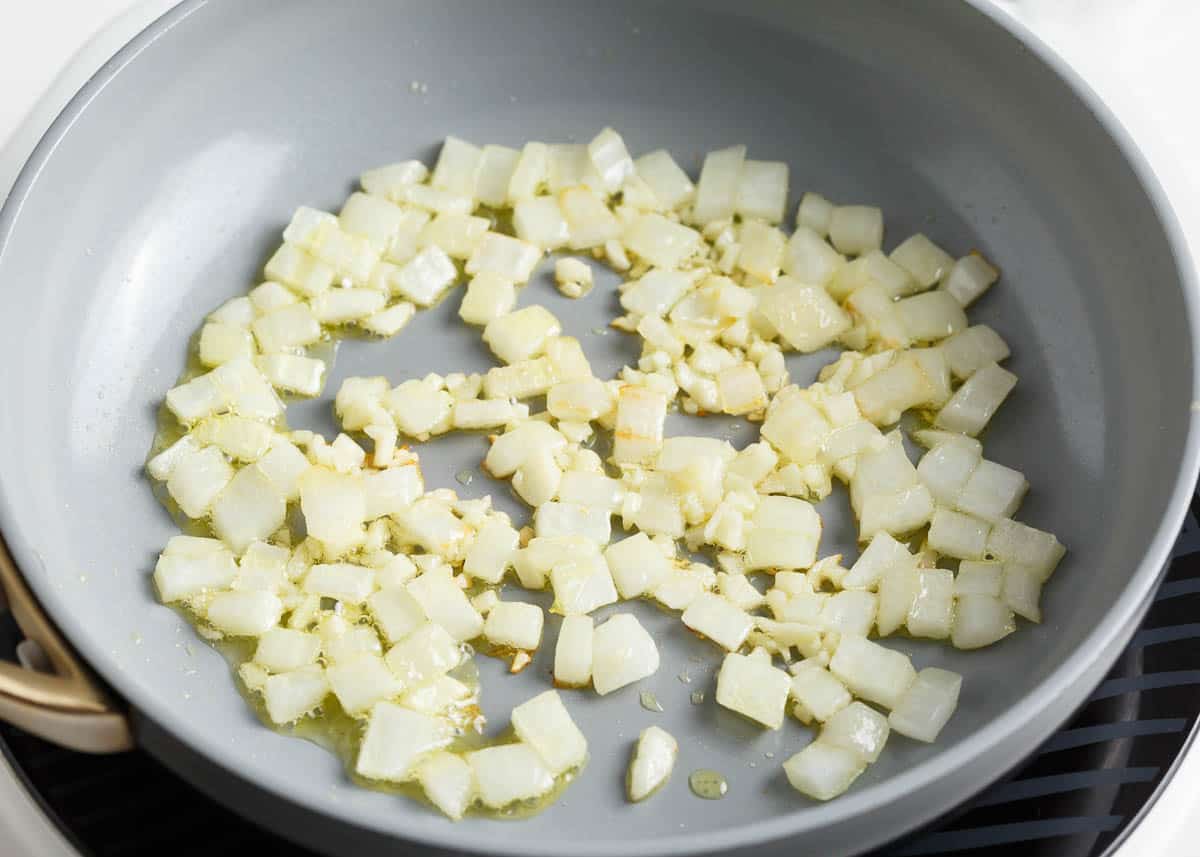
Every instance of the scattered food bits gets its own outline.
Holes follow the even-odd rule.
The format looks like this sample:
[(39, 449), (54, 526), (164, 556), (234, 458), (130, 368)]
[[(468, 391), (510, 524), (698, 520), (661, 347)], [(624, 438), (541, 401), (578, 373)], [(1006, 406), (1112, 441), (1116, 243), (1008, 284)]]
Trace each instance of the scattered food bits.
[[(253, 640), (237, 677), (280, 727), (303, 720), (320, 730), (329, 696), (363, 727), (352, 762), (361, 777), (380, 784), (415, 782), (448, 818), (551, 798), (586, 762), (588, 743), (556, 690), (546, 690), (511, 711), (514, 740), (483, 746), (462, 736), (485, 732), (474, 652), (505, 661), (511, 674), (528, 669), (547, 629), (540, 606), (499, 596), (504, 585), (551, 591), (557, 626), (552, 671), (554, 686), (615, 695), (655, 674), (662, 660), (655, 638), (632, 612), (593, 621), (594, 610), (640, 597), (673, 612), (721, 661), (714, 689), (718, 705), (765, 729), (796, 729), (788, 713), (819, 734), (782, 766), (794, 789), (822, 802), (843, 793), (883, 753), (891, 732), (922, 743), (936, 741), (958, 706), (963, 676), (935, 667), (921, 669), (880, 639), (899, 632), (968, 650), (991, 645), (1042, 616), (1041, 593), (1067, 550), (1053, 534), (1016, 520), (1029, 485), (1024, 473), (984, 457), (980, 436), (1017, 386), (1004, 338), (966, 313), (1002, 274), (976, 251), (957, 258), (924, 233), (888, 243), (882, 209), (803, 194), (790, 236), (782, 225), (790, 189), (787, 163), (749, 159), (745, 145), (708, 152), (695, 182), (664, 149), (633, 158), (619, 133), (607, 127), (589, 141), (513, 148), (447, 137), (434, 167), (406, 160), (367, 170), (339, 214), (298, 207), (263, 270), (265, 281), (210, 313), (195, 338), (194, 371), (166, 393), (162, 429), (145, 468), (198, 533), (169, 539), (152, 574), (161, 601), (187, 609), (203, 638)], [(286, 401), (323, 394), (335, 339), (350, 327), (379, 338), (398, 335), (443, 299), (459, 300), (456, 311), (496, 359), (490, 368), (402, 378), (350, 377), (336, 390), (337, 437), (282, 429)], [(641, 353), (612, 377), (597, 377), (583, 343), (546, 306), (517, 300), (547, 253), (565, 253), (554, 260), (554, 283), (566, 298), (583, 298), (595, 285), (594, 259), (619, 274), (620, 316), (589, 333), (633, 335)], [(457, 431), (487, 432), (483, 472), (505, 481), (532, 512), (517, 521), (482, 497), (427, 487), (417, 444)], [(628, 800), (644, 801), (667, 781), (679, 752), (675, 738), (654, 725), (640, 733), (628, 770)], [(822, 552), (824, 525), (816, 505), (837, 481), (846, 485), (863, 547), (856, 559)], [(721, 437), (668, 436), (668, 415), (675, 409), (694, 416), (736, 415)], [(790, 380), (786, 354), (845, 348), (807, 387)], [(729, 790), (725, 776), (702, 768), (688, 776), (694, 794), (716, 800)], [(927, 450), (914, 465), (897, 424), (906, 413), (922, 422), (910, 436)], [(665, 708), (644, 683), (620, 696), (657, 715)], [(694, 670), (677, 673), (693, 706), (707, 699)], [(472, 461), (452, 475), (460, 489), (478, 485)], [(757, 426), (759, 435), (739, 449), (730, 441)]]

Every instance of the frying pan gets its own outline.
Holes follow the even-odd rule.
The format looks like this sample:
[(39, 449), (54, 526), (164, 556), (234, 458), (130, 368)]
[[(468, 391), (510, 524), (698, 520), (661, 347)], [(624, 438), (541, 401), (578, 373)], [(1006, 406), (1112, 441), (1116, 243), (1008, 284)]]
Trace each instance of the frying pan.
[[(1124, 132), (1080, 81), (1029, 34), (972, 4), (854, 0), (557, 3), (544, 0), (410, 2), (291, 0), (188, 0), (151, 25), (113, 58), (68, 105), (30, 158), (0, 217), (0, 530), (12, 558), (0, 563), (8, 596), (27, 631), (49, 650), (55, 674), (0, 668), (0, 715), (85, 750), (119, 749), (134, 740), (238, 810), (296, 839), (337, 854), (396, 853), (406, 841), (435, 852), (547, 855), (859, 853), (940, 815), (1018, 762), (1070, 714), (1119, 654), (1153, 595), (1197, 472), (1196, 278), (1164, 196)], [(967, 676), (959, 711), (933, 747), (898, 739), (845, 797), (817, 806), (789, 789), (778, 765), (810, 739), (804, 728), (760, 732), (712, 704), (714, 651), (685, 633), (675, 617), (631, 604), (665, 653), (656, 676), (607, 697), (568, 692), (565, 702), (590, 739), (591, 762), (556, 806), (520, 824), (475, 818), (453, 825), (413, 801), (352, 786), (337, 759), (312, 744), (264, 729), (238, 695), (224, 660), (154, 598), (148, 572), (173, 526), (141, 475), (161, 398), (184, 363), (189, 337), (206, 311), (251, 287), (295, 205), (337, 208), (360, 169), (407, 157), (431, 158), (448, 132), (482, 143), (586, 140), (606, 123), (621, 130), (635, 153), (667, 146), (694, 172), (705, 150), (745, 141), (753, 157), (790, 162), (793, 196), (812, 188), (838, 201), (878, 203), (887, 212), (888, 246), (919, 230), (960, 254), (975, 246), (1003, 266), (1003, 279), (972, 313), (1008, 338), (1020, 384), (988, 432), (988, 457), (1025, 471), (1034, 487), (1019, 517), (1058, 534), (1071, 551), (1044, 595), (1046, 619), (977, 654), (897, 640), (920, 666), (943, 665)], [(489, 365), (476, 331), (456, 323), (457, 293), (387, 343), (344, 342), (323, 397), (288, 411), (293, 425), (333, 431), (329, 400), (344, 376), (386, 373), (392, 380)], [(583, 342), (599, 375), (635, 358), (630, 337), (592, 333), (613, 315), (612, 276), (584, 301), (561, 299), (541, 272), (520, 300), (546, 303)], [(680, 760), (667, 789), (642, 806), (625, 805), (621, 785), (633, 738), (652, 722), (680, 738)], [(485, 713), (499, 730), (513, 704), (546, 687), (554, 619), (535, 665), (513, 678), (494, 660), (482, 664)], [(453, 474), (478, 462), (484, 440), (457, 435), (421, 449), (428, 481), (469, 495), (506, 494), (482, 476), (462, 487)], [(853, 527), (840, 491), (822, 505), (828, 528), (821, 552), (853, 551)], [(705, 803), (687, 792), (687, 772), (704, 766), (724, 773), (731, 788), (723, 800)], [(695, 424), (678, 419), (667, 430), (718, 432), (741, 444), (754, 432), (732, 421)], [(807, 384), (828, 354), (792, 360), (792, 378)], [(638, 706), (638, 692), (652, 690), (666, 710), (655, 714)]]

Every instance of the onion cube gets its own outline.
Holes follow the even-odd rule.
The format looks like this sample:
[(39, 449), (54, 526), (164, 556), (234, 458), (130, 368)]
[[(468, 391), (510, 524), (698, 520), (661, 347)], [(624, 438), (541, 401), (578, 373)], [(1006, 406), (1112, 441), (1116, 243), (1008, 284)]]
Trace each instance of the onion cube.
[(843, 264), (837, 266), (832, 278), (826, 284), (831, 296), (841, 302), (863, 287), (868, 287), (882, 296), (893, 299), (921, 291), (920, 287), (908, 272), (878, 250), (872, 250), (848, 263), (841, 257)]
[(889, 567), (884, 573), (879, 583), (878, 590), (879, 599), (876, 620), (877, 630), (880, 636), (886, 636), (894, 633), (907, 622), (911, 610), (919, 593), (921, 581), (915, 558), (912, 563), (898, 563)]
[(258, 591), (232, 591), (218, 593), (209, 601), (206, 612), (206, 619), (217, 629), (234, 636), (260, 636), (278, 623), (283, 607), (279, 597), (273, 593)]
[(966, 379), (988, 364), (999, 362), (1010, 357), (1010, 349), (1003, 339), (991, 328), (986, 325), (974, 325), (953, 335), (943, 343), (943, 350), (950, 369), (956, 378)]
[(550, 196), (522, 198), (514, 206), (512, 218), (514, 230), (520, 239), (545, 250), (555, 250), (567, 244), (570, 238), (570, 228), (557, 198)]
[(715, 221), (731, 218), (737, 208), (739, 186), (747, 148), (743, 145), (736, 145), (725, 149), (709, 152), (704, 160), (696, 190), (692, 214), (692, 221), (702, 226)]
[(657, 726), (651, 726), (641, 731), (627, 774), (627, 791), (630, 801), (638, 802), (650, 796), (669, 779), (678, 754), (678, 744), (672, 735)]
[(548, 339), (559, 335), (562, 329), (561, 324), (555, 316), (540, 305), (534, 305), (501, 316), (487, 323), (483, 335), (484, 341), (503, 362), (511, 364), (539, 356), (543, 351)]
[(906, 626), (910, 636), (926, 638), (944, 639), (950, 636), (954, 619), (955, 598), (954, 591), (954, 574), (947, 569), (919, 569), (917, 590), (906, 620)]
[(279, 488), (255, 465), (251, 464), (238, 471), (213, 500), (211, 511), (214, 532), (240, 555), (254, 541), (267, 538), (283, 525), (286, 513), (286, 500)]
[(579, 185), (586, 186), (588, 189), (607, 193), (600, 177), (593, 166), (585, 144), (552, 144), (548, 151), (548, 164), (547, 185), (550, 192), (554, 194)]
[(322, 467), (312, 467), (300, 476), (298, 482), (301, 507), (308, 534), (335, 549), (353, 546), (362, 540), (362, 525), (366, 516), (366, 504), (361, 478), (355, 475), (341, 474)]
[(566, 441), (559, 432), (547, 423), (536, 421), (529, 421), (518, 425), (493, 440), (484, 462), (485, 469), (495, 478), (505, 478), (511, 475), (527, 461), (538, 450), (545, 450), (554, 455), (566, 448)]
[(356, 764), (356, 773), (368, 779), (392, 782), (403, 782), (412, 779), (414, 767), (423, 756), (450, 743), (451, 735), (446, 723), (438, 718), (410, 710), (389, 702), (380, 702), (372, 708)]
[[(371, 286), (388, 291), (395, 290), (391, 284), (397, 270), (396, 266), (403, 265), (415, 257), (421, 248), (421, 238), (432, 216), (430, 212), (417, 208), (404, 208), (399, 230), (394, 234), (384, 252), (384, 256), (388, 264), (378, 265), (372, 273)], [(468, 205), (457, 213), (466, 215), (470, 210)], [(386, 272), (386, 276), (379, 280), (381, 270)], [(421, 190), (431, 190), (422, 186)], [(440, 194), (437, 190), (431, 193)]]
[(168, 493), (188, 517), (198, 519), (207, 515), (213, 502), (234, 476), (234, 471), (220, 450), (213, 445), (181, 456), (176, 462), (167, 480)]
[(870, 764), (875, 762), (883, 750), (890, 733), (889, 719), (865, 704), (855, 701), (838, 711), (825, 722), (819, 737), (820, 742), (857, 753), (864, 763)]
[(433, 187), (443, 189), (459, 195), (474, 198), (476, 177), (482, 152), (480, 148), (453, 136), (448, 136), (444, 142), (435, 168), (430, 178), (430, 183)]
[(360, 177), (360, 184), (367, 193), (391, 199), (396, 199), (398, 190), (409, 185), (418, 184), (425, 181), (428, 176), (428, 168), (421, 161), (410, 160), (391, 164), (363, 172)]
[(935, 667), (929, 667), (920, 671), (912, 685), (897, 706), (893, 709), (888, 718), (888, 724), (898, 733), (916, 740), (933, 743), (957, 707), (962, 683), (962, 675)]
[(949, 274), (951, 268), (955, 263), (952, 257), (923, 234), (919, 233), (907, 239), (895, 248), (890, 255), (891, 260), (907, 271), (922, 288), (930, 288)]
[(330, 288), (334, 280), (335, 272), (330, 266), (315, 258), (304, 250), (284, 242), (263, 268), (267, 279), (279, 282), (305, 296), (313, 296)]
[(248, 330), (243, 327), (226, 324), (210, 320), (203, 326), (199, 340), (198, 355), (202, 364), (212, 367), (240, 358), (252, 358), (255, 352), (254, 338)]
[(263, 686), (264, 703), (269, 717), (276, 724), (292, 723), (315, 709), (330, 692), (330, 686), (324, 670), (318, 665), (314, 664), (291, 671), (268, 677)]
[(590, 616), (579, 614), (563, 616), (556, 645), (553, 672), (555, 685), (567, 687), (578, 687), (585, 686), (591, 682), (592, 672), (594, 620)]
[(599, 545), (606, 544), (610, 538), (611, 530), (610, 513), (606, 510), (593, 508), (577, 504), (552, 501), (540, 505), (536, 510), (534, 516), (534, 527), (538, 537), (581, 536)]
[(884, 229), (882, 212), (879, 208), (859, 205), (845, 205), (835, 207), (830, 217), (829, 234), (831, 242), (839, 252), (854, 255), (861, 255), (873, 250), (879, 250), (882, 245)]
[(654, 641), (632, 614), (616, 614), (594, 629), (593, 638), (592, 681), (597, 694), (604, 695), (653, 674), (659, 668), (659, 654)]
[(822, 530), (821, 520), (812, 505), (806, 501), (789, 497), (771, 496), (762, 498), (752, 517), (753, 528), (747, 537), (746, 566), (748, 570), (768, 568), (788, 569), (807, 568), (815, 561)]
[(1029, 567), (1015, 564), (1006, 564), (1004, 568), (1002, 595), (1003, 600), (1015, 613), (1032, 622), (1041, 622), (1041, 612), (1039, 604), (1041, 592), (1044, 581), (1040, 571)]
[(808, 398), (806, 392), (793, 386), (782, 390), (773, 398), (761, 431), (762, 437), (789, 459), (795, 462), (807, 463), (816, 460), (831, 429), (830, 424)]
[(441, 626), (431, 620), (406, 636), (388, 651), (385, 657), (387, 666), (405, 689), (427, 684), (455, 668), (461, 662), (463, 654), (458, 642)]
[(717, 573), (718, 589), (722, 598), (744, 611), (749, 611), (757, 609), (765, 604), (765, 597), (743, 574)]
[(957, 390), (952, 398), (938, 413), (934, 421), (935, 427), (974, 436), (980, 433), (1017, 383), (1016, 376), (993, 363), (978, 370)]
[(428, 617), (418, 601), (405, 589), (401, 587), (382, 588), (368, 597), (367, 604), (374, 622), (389, 643), (399, 642), (427, 623)]
[(930, 491), (936, 502), (944, 506), (956, 507), (958, 499), (972, 474), (981, 462), (980, 452), (970, 446), (956, 443), (943, 443), (934, 447), (922, 457), (917, 467), (917, 475)]
[(570, 716), (557, 691), (548, 690), (517, 706), (512, 710), (511, 721), (517, 737), (536, 751), (551, 774), (557, 775), (581, 765), (587, 757), (587, 741)]
[(909, 658), (902, 653), (886, 648), (863, 637), (843, 635), (830, 663), (830, 671), (843, 682), (854, 695), (869, 702), (873, 702), (890, 709), (895, 707), (915, 678), (915, 671)]
[(401, 683), (388, 667), (383, 658), (376, 654), (362, 654), (338, 663), (327, 668), (325, 674), (331, 688), (343, 709), (352, 716), (357, 716), (369, 710), (377, 703), (399, 693), (402, 689)]
[(337, 224), (341, 231), (366, 239), (377, 254), (381, 254), (389, 248), (393, 238), (402, 228), (405, 222), (405, 211), (381, 196), (364, 193), (354, 193), (347, 200), (337, 218)]
[(635, 161), (636, 174), (648, 185), (659, 203), (667, 210), (675, 210), (693, 199), (695, 192), (695, 186), (687, 175), (678, 165), (667, 150), (660, 149), (642, 156)]
[(477, 637), (483, 629), (484, 620), (472, 606), (468, 598), (448, 575), (426, 573), (408, 584), (408, 591), (419, 603), (431, 620), (446, 630), (452, 638), (461, 642)]
[(272, 442), (270, 450), (257, 460), (257, 465), (280, 490), (289, 503), (300, 497), (299, 480), (312, 466), (307, 458), (296, 446), (280, 436), (276, 436)]
[(803, 228), (811, 230), (823, 239), (828, 235), (833, 213), (835, 206), (827, 199), (821, 195), (813, 192), (806, 192), (802, 197), (797, 209), (796, 218), (796, 228), (798, 232)]
[(617, 511), (625, 495), (625, 490), (620, 481), (599, 473), (592, 473), (580, 471), (566, 471), (558, 486), (558, 499), (564, 503), (576, 503), (610, 511)]
[(316, 258), (330, 267), (344, 284), (346, 279), (357, 285), (366, 285), (370, 280), (373, 271), (379, 261), (380, 252), (365, 238), (343, 232), (334, 221), (328, 228), (321, 230), (311, 251)]
[(390, 284), (393, 292), (401, 295), (416, 305), (422, 307), (429, 307), (457, 278), (458, 274), (453, 262), (444, 250), (436, 246), (429, 246), (420, 251), (397, 271)]
[(958, 497), (955, 506), (961, 511), (988, 521), (995, 521), (1011, 517), (1019, 506), (1029, 486), (1024, 476), (1018, 471), (988, 460), (982, 460), (970, 476)]
[(791, 348), (807, 353), (826, 347), (851, 327), (850, 316), (818, 285), (808, 285), (789, 277), (784, 277), (773, 287), (764, 290), (760, 298), (759, 310)]
[(899, 300), (895, 306), (895, 311), (909, 339), (918, 342), (931, 342), (940, 340), (966, 329), (968, 324), (965, 314), (957, 302), (945, 292), (935, 290)]
[(788, 165), (783, 162), (747, 160), (743, 162), (737, 182), (735, 212), (743, 217), (760, 219), (772, 224), (780, 223), (784, 218), (788, 192)]
[(783, 768), (790, 784), (801, 793), (818, 800), (827, 801), (845, 792), (865, 769), (866, 765), (858, 752), (817, 740), (811, 743), (784, 763)]
[(488, 519), (478, 530), (474, 541), (467, 552), (463, 570), (471, 578), (494, 584), (500, 582), (508, 568), (512, 565), (514, 556), (518, 548), (519, 536), (508, 520), (502, 517), (494, 517)]
[(929, 546), (937, 552), (954, 558), (978, 560), (985, 556), (988, 536), (991, 528), (988, 522), (976, 517), (939, 507), (933, 512), (928, 537)]
[(1000, 597), (1004, 577), (1005, 567), (1000, 563), (989, 561), (975, 561), (965, 560), (960, 562), (954, 585), (954, 592), (957, 597), (968, 595), (987, 595), (993, 597)]
[(682, 622), (693, 631), (710, 639), (730, 651), (737, 651), (745, 641), (754, 624), (753, 618), (743, 610), (721, 596), (708, 592), (700, 594), (687, 608), (681, 618)]
[(886, 494), (875, 494), (867, 497), (862, 503), (861, 510), (859, 539), (863, 542), (882, 530), (896, 535), (913, 532), (928, 523), (935, 510), (932, 496), (924, 485), (920, 484)]
[(957, 598), (955, 619), (951, 637), (952, 644), (958, 649), (974, 649), (992, 645), (1012, 633), (1016, 627), (1011, 608), (997, 597), (970, 594)]
[(185, 536), (175, 536), (170, 539), (157, 561), (154, 576), (156, 586), (163, 601), (168, 603), (186, 599), (206, 591), (222, 589), (232, 584), (236, 576), (237, 568), (232, 552), (217, 539), (207, 539)]
[(552, 611), (565, 615), (590, 613), (598, 608), (618, 601), (618, 595), (606, 562), (602, 557), (596, 554), (563, 560), (552, 567), (550, 578), (555, 596)]
[(999, 271), (980, 255), (973, 253), (960, 259), (953, 265), (942, 284), (942, 288), (962, 306), (969, 306), (999, 279)]
[(481, 204), (497, 209), (505, 207), (508, 201), (508, 190), (521, 155), (518, 150), (503, 146), (489, 144), (483, 147), (478, 164), (475, 180), (475, 195)]
[(647, 213), (638, 217), (625, 229), (622, 239), (624, 246), (649, 264), (662, 269), (674, 269), (698, 251), (702, 243), (700, 234), (694, 230), (656, 213)]
[(791, 685), (791, 679), (787, 673), (771, 665), (769, 661), (730, 652), (725, 656), (718, 674), (716, 699), (719, 705), (741, 714), (771, 729), (777, 729), (782, 726), (785, 714), (785, 708)]
[(382, 470), (369, 471), (363, 474), (362, 483), (365, 505), (365, 520), (373, 520), (387, 515), (399, 513), (423, 494), (423, 480), (419, 465), (415, 464), (393, 466)]
[(606, 547), (604, 556), (616, 587), (623, 599), (636, 598), (653, 590), (671, 571), (671, 563), (645, 533), (638, 533)]
[(501, 809), (517, 801), (526, 800), (548, 793), (554, 786), (554, 778), (536, 751), (527, 744), (523, 742), (489, 747), (467, 754), (466, 758), (471, 767), (480, 799), (488, 808)]
[(466, 264), (466, 272), (472, 276), (485, 272), (491, 272), (515, 283), (527, 282), (542, 255), (541, 249), (534, 245), (519, 239), (493, 232), (487, 232)]
[(538, 190), (546, 181), (548, 174), (548, 160), (549, 150), (545, 143), (537, 142), (530, 142), (525, 144), (518, 158), (508, 185), (508, 202), (511, 204), (534, 196)]
[(467, 534), (466, 525), (444, 504), (433, 498), (423, 497), (393, 514), (393, 518), (398, 525), (399, 535), (403, 540), (420, 546), (429, 552), (444, 557), (456, 557)]
[(629, 312), (644, 316), (649, 315), (662, 316), (668, 313), (682, 297), (696, 286), (696, 278), (687, 272), (655, 270), (651, 270), (639, 279), (626, 284), (623, 288), (620, 299), (621, 306)]
[(401, 383), (387, 396), (386, 405), (401, 432), (419, 439), (449, 428), (455, 399), (447, 392), (436, 388), (426, 381), (413, 379)]
[(635, 166), (622, 138), (617, 132), (610, 128), (605, 128), (587, 145), (587, 154), (592, 167), (599, 178), (605, 190), (610, 194), (620, 190), (626, 179), (634, 174)]
[(362, 604), (375, 589), (376, 585), (375, 573), (373, 569), (347, 563), (315, 564), (304, 578), (303, 589), (306, 593), (334, 599), (352, 604)]
[(440, 750), (431, 753), (418, 763), (415, 770), (416, 777), (428, 799), (448, 817), (454, 820), (461, 820), (475, 796), (474, 775), (470, 765), (460, 756), (450, 752)]
[(419, 240), (420, 247), (437, 246), (452, 258), (466, 260), (472, 255), (488, 231), (491, 222), (486, 218), (462, 214), (440, 214), (422, 230)]
[(483, 634), (492, 644), (513, 649), (531, 651), (539, 647), (543, 625), (543, 610), (535, 604), (501, 601), (488, 612), (484, 625)]
[(576, 250), (601, 247), (608, 241), (620, 238), (623, 229), (621, 223), (609, 209), (603, 197), (588, 187), (574, 186), (563, 191), (559, 197), (559, 203), (569, 226), (570, 233), (569, 248)]
[(1048, 579), (1065, 553), (1065, 549), (1054, 535), (1012, 520), (1000, 520), (995, 522), (988, 541), (988, 552), (995, 558), (1005, 562), (1025, 566), (1037, 572), (1043, 581)]
[(768, 397), (761, 378), (753, 364), (747, 362), (725, 369), (717, 375), (718, 388), (721, 399), (721, 410), (726, 413), (740, 415), (762, 410), (768, 405)]
[(664, 394), (639, 386), (626, 384), (621, 387), (618, 395), (613, 445), (613, 457), (617, 462), (627, 464), (648, 463), (654, 459), (662, 445), (663, 429), (668, 401)]
[(886, 532), (879, 532), (872, 539), (842, 581), (842, 587), (848, 590), (875, 590), (886, 573), (891, 569), (897, 567), (915, 569), (917, 560), (906, 547)]
[(812, 229), (805, 226), (798, 226), (788, 241), (783, 257), (782, 267), (785, 272), (800, 282), (808, 285), (825, 286), (846, 263), (845, 258), (826, 242), (822, 236)]
[(820, 626), (829, 631), (860, 636), (866, 636), (874, 625), (877, 613), (877, 596), (870, 592), (850, 590), (834, 593), (824, 603), (817, 621)]
[[(202, 447), (196, 431), (184, 435), (169, 446), (155, 454), (147, 463), (146, 468), (148, 474), (154, 479), (160, 481), (166, 481), (179, 461), (183, 458), (199, 451)], [(257, 450), (257, 439), (255, 439), (254, 447), (249, 458), (244, 460), (252, 460), (258, 457)], [(256, 426), (262, 425), (248, 420), (246, 422)], [(269, 428), (262, 426), (269, 436), (271, 432)], [(206, 434), (205, 439), (213, 443), (213, 439)], [(229, 453), (222, 445), (222, 451)]]
[(258, 357), (255, 362), (256, 366), (270, 384), (277, 389), (305, 396), (315, 396), (321, 392), (326, 366), (322, 360), (290, 354), (269, 354)]
[(793, 672), (790, 688), (790, 693), (799, 705), (797, 713), (805, 715), (805, 720), (814, 719), (819, 722), (824, 722), (852, 702), (852, 697), (843, 684), (824, 667), (811, 661), (804, 661), (797, 665)]
[[(897, 310), (897, 304), (883, 288), (872, 282), (857, 289), (845, 299), (845, 306), (851, 313), (854, 320), (861, 320), (865, 327), (869, 339), (877, 339), (884, 348), (904, 348), (911, 344), (911, 338)], [(830, 294), (837, 298), (831, 283)], [(852, 266), (847, 265), (845, 271)]]
[(460, 319), (470, 324), (484, 325), (512, 311), (516, 300), (516, 290), (513, 283), (497, 274), (489, 272), (484, 272), (474, 277), (469, 283), (459, 310)]

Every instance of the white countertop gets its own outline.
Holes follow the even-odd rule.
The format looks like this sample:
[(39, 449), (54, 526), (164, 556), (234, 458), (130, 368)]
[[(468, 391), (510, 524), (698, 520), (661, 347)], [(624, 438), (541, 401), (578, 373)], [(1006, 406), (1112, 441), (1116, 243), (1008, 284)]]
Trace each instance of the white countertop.
[[(1195, 0), (995, 0), (996, 4), (1020, 18), (1078, 69), (1132, 132), (1164, 184), (1188, 234), (1194, 236), (1193, 253), (1200, 259), (1200, 111), (1195, 110), (1195, 81), (1200, 80), (1200, 3)], [(0, 146), (0, 198), (5, 194), (22, 162), (44, 129), (79, 86), (119, 46), (174, 0), (0, 0), (0, 82)], [(1119, 857), (1200, 857), (1200, 751), (1193, 747), (1167, 791), (1122, 847)], [(31, 857), (77, 857), (0, 760), (0, 851)]]

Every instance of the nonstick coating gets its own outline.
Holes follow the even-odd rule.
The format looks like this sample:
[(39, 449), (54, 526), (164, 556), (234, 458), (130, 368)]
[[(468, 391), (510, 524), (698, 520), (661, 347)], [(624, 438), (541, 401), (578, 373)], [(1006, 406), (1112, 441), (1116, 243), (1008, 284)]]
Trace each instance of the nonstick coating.
[[(1121, 650), (1157, 580), (1195, 475), (1195, 307), (1191, 269), (1161, 194), (1117, 125), (1044, 49), (966, 4), (823, 0), (723, 3), (561, 2), (187, 1), (123, 50), (74, 101), (43, 141), (0, 217), (0, 527), (30, 583), (81, 653), (137, 709), (143, 743), (245, 813), (338, 853), (385, 853), (391, 835), (452, 849), (555, 855), (727, 852), (850, 854), (898, 834), (947, 809), (1015, 763), (1064, 719)], [(898, 738), (846, 797), (821, 806), (789, 789), (778, 765), (810, 739), (796, 723), (774, 733), (750, 727), (712, 703), (715, 650), (688, 635), (675, 618), (638, 603), (604, 610), (634, 610), (661, 643), (664, 663), (654, 678), (606, 697), (569, 691), (566, 703), (589, 737), (592, 761), (556, 807), (522, 824), (473, 819), (454, 826), (414, 802), (353, 787), (332, 755), (262, 728), (234, 689), (225, 664), (175, 613), (155, 603), (148, 573), (173, 526), (140, 474), (160, 400), (183, 364), (188, 339), (206, 312), (252, 285), (295, 205), (337, 208), (361, 168), (408, 157), (430, 159), (449, 132), (478, 142), (585, 141), (605, 124), (621, 129), (635, 153), (666, 146), (694, 173), (705, 150), (745, 141), (752, 157), (790, 162), (793, 198), (811, 188), (839, 201), (881, 204), (887, 214), (889, 247), (918, 229), (959, 254), (976, 247), (1003, 266), (1003, 281), (972, 313), (1008, 338), (1020, 384), (989, 430), (987, 456), (1025, 471), (1034, 487), (1019, 517), (1058, 534), (1072, 551), (1045, 593), (1045, 622), (975, 655), (899, 640), (919, 665), (942, 664), (967, 676), (960, 709), (935, 747)], [(343, 344), (324, 397), (289, 411), (293, 424), (332, 430), (330, 398), (346, 375), (385, 374), (395, 382), (432, 371), (479, 370), (490, 362), (475, 330), (456, 323), (458, 292), (390, 342)], [(632, 337), (592, 333), (614, 314), (613, 276), (580, 302), (560, 298), (543, 270), (520, 299), (549, 305), (605, 374), (636, 357)], [(623, 774), (635, 735), (654, 722), (676, 734), (682, 747), (674, 778), (660, 796), (634, 808), (623, 802)], [(499, 730), (513, 704), (544, 688), (558, 620), (552, 617), (535, 667), (509, 678), (497, 662), (484, 663), (485, 710)], [(422, 449), (428, 483), (473, 495), (494, 492), (514, 512), (504, 488), (480, 476), (464, 489), (453, 474), (478, 463), (485, 441), (453, 436)], [(829, 526), (822, 553), (854, 547), (842, 490), (821, 507)], [(724, 772), (731, 786), (725, 800), (705, 803), (688, 793), (687, 773), (703, 766)], [(718, 431), (741, 442), (751, 435), (733, 422), (678, 423), (670, 431)], [(829, 354), (792, 361), (793, 379), (806, 384)], [(638, 691), (653, 690), (666, 711), (657, 715), (638, 706)]]

